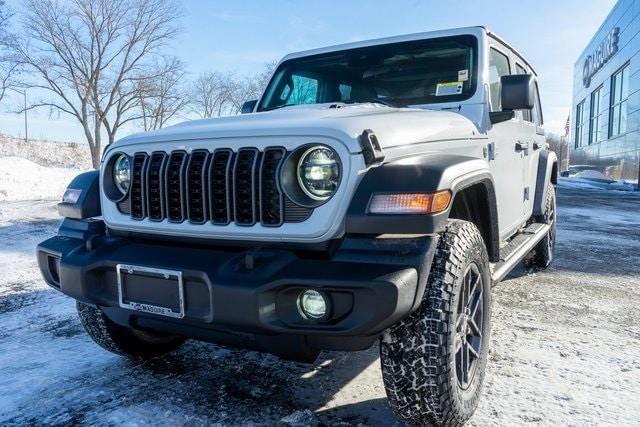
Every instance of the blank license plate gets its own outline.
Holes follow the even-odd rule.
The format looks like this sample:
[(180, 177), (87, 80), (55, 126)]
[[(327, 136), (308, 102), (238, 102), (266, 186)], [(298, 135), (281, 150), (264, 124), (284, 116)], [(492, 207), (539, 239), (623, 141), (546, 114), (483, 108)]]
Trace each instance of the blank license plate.
[(117, 274), (119, 303), (120, 307), (140, 312), (176, 318), (183, 318), (185, 313), (184, 304), (184, 286), (182, 276), (182, 272), (178, 271), (121, 264), (116, 265)]

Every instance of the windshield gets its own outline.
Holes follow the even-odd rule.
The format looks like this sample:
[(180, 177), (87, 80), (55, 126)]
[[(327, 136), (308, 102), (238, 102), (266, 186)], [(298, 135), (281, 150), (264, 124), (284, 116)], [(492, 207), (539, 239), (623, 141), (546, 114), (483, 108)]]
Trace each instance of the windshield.
[(457, 101), (469, 98), (475, 90), (477, 60), (476, 56), (477, 42), (474, 36), (455, 36), (449, 37), (381, 45), (334, 52), (285, 61), (278, 68), (267, 88), (258, 110), (263, 111), (294, 105), (339, 102), (350, 103), (375, 102), (396, 106), (404, 106)]

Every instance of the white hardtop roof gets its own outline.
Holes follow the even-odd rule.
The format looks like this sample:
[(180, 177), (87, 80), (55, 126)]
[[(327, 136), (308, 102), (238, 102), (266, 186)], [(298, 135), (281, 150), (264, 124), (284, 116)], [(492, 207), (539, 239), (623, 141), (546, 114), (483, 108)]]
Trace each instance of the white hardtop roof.
[(364, 47), (402, 42), (460, 35), (472, 35), (479, 36), (486, 34), (494, 38), (514, 51), (531, 69), (534, 74), (537, 74), (529, 62), (518, 52), (505, 41), (494, 33), (490, 31), (484, 26), (473, 26), (416, 33), (361, 41), (335, 45), (291, 53), (285, 56), (281, 62), (291, 59), (345, 50)]

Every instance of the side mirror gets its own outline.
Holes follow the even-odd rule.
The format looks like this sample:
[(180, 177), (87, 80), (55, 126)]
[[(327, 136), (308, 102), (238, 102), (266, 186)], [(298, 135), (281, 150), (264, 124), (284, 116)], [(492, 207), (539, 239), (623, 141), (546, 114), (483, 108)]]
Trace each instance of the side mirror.
[(245, 101), (242, 105), (241, 110), (241, 114), (251, 113), (253, 112), (258, 101), (256, 100), (248, 100), (250, 101)]
[(501, 77), (501, 99), (502, 111), (494, 112), (490, 113), (491, 122), (494, 124), (509, 120), (515, 116), (514, 111), (524, 109), (530, 109), (534, 108), (535, 96), (534, 76), (530, 74), (519, 74), (517, 75), (506, 75)]
[(534, 77), (530, 74), (520, 74), (518, 75), (507, 75), (501, 77), (501, 98), (502, 110), (513, 110), (530, 109), (534, 108), (535, 92)]

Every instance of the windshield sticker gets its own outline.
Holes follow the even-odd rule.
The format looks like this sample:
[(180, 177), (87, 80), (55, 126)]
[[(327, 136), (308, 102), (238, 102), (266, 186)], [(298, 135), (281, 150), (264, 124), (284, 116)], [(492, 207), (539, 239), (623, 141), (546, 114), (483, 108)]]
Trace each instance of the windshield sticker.
[(458, 72), (458, 80), (462, 82), (467, 81), (468, 79), (468, 69), (464, 69), (459, 71)]
[(436, 96), (440, 96), (457, 95), (461, 94), (463, 89), (463, 82), (458, 81), (455, 82), (438, 83), (436, 87)]

